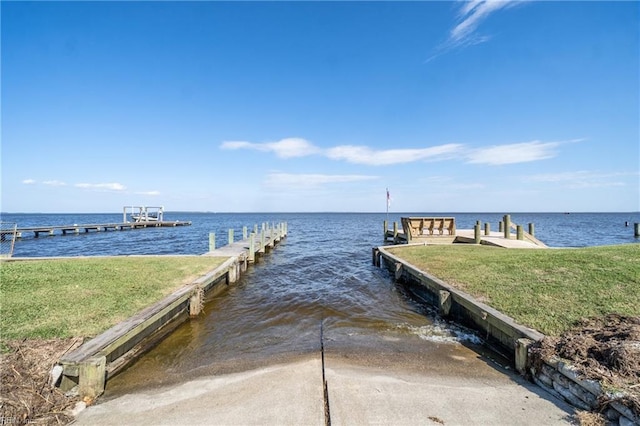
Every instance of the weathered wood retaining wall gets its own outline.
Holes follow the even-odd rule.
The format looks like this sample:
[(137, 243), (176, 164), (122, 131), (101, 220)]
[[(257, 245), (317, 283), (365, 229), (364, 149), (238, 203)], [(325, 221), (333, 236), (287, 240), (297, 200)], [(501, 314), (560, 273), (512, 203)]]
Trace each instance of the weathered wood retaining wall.
[(205, 295), (211, 297), (221, 292), (229, 285), (237, 281), (241, 273), (246, 270), (249, 260), (253, 261), (286, 237), (287, 228), (286, 223), (271, 227), (262, 225), (261, 244), (254, 245), (248, 240), (234, 242), (220, 249), (204, 253), (209, 256), (228, 257), (226, 261), (210, 272), (176, 291), (164, 299), (90, 340), (71, 352), (64, 355), (52, 372), (52, 382), (57, 383), (63, 391), (77, 391), (80, 396), (94, 398), (103, 393), (107, 379), (112, 377), (165, 337), (190, 316), (197, 316), (201, 311)]
[[(517, 352), (521, 351), (521, 346), (531, 342), (541, 340), (544, 336), (537, 331), (518, 324), (511, 318), (489, 306), (477, 301), (471, 296), (451, 286), (445, 282), (423, 271), (390, 253), (381, 246), (373, 250), (373, 263), (386, 268), (394, 275), (396, 280), (403, 281), (416, 296), (433, 305), (437, 306), (441, 315), (478, 330), (488, 343), (494, 344), (498, 349), (514, 358)], [(524, 364), (519, 366), (519, 358), (516, 367), (525, 372)]]
[(510, 358), (515, 364), (516, 370), (550, 393), (579, 409), (591, 411), (601, 409), (603, 397), (607, 402), (604, 413), (608, 420), (623, 426), (640, 425), (640, 415), (615, 400), (623, 398), (623, 394), (608, 394), (601, 387), (599, 382), (582, 378), (568, 362), (557, 358), (534, 361), (531, 351), (532, 344), (543, 339), (544, 334), (516, 323), (512, 318), (476, 300), (471, 296), (457, 289), (390, 253), (383, 247), (373, 248), (373, 263), (390, 271), (396, 280), (405, 283), (415, 295), (426, 302), (439, 308), (440, 315), (480, 331), (482, 337), (492, 346)]

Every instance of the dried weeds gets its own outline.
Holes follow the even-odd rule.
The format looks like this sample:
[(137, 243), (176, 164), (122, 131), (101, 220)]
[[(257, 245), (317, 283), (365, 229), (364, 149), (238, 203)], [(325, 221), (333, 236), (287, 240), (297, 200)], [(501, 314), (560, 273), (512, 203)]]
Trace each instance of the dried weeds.
[(49, 373), (51, 369), (64, 354), (82, 343), (82, 339), (51, 339), (47, 340), (31, 339), (3, 341), (4, 350), (0, 357), (0, 424), (22, 425), (26, 424), (49, 425), (61, 425), (69, 423), (73, 419), (68, 410), (79, 401), (79, 397), (68, 397), (58, 388), (50, 384)]
[(614, 400), (626, 406), (640, 416), (640, 317), (610, 314), (603, 317), (590, 318), (579, 321), (572, 329), (558, 337), (546, 337), (534, 350), (534, 354), (546, 359), (556, 356), (570, 361), (583, 378), (599, 381), (606, 392), (599, 400), (601, 412)]

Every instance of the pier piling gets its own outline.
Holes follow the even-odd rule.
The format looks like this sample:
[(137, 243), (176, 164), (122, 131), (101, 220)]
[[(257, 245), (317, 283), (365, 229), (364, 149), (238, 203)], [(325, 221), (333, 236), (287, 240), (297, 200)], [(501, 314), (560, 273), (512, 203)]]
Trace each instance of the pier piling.
[(511, 235), (510, 234), (511, 224), (511, 220), (510, 215), (504, 215), (503, 219), (504, 225), (504, 238), (506, 239), (510, 239)]

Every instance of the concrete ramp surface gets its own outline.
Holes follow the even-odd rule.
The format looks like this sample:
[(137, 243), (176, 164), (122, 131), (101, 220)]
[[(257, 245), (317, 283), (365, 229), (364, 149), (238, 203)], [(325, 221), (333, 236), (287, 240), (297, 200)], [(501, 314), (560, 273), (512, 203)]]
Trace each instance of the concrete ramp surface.
[[(377, 355), (362, 358), (352, 354), (326, 354), (324, 365), (331, 425), (367, 425), (372, 424), (395, 425), (542, 425), (569, 424), (572, 408), (512, 374), (499, 371), (482, 361), (468, 349), (459, 346), (449, 352), (452, 363), (442, 362), (425, 365), (425, 358), (408, 355), (395, 358), (384, 355), (386, 361), (380, 363)], [(299, 361), (239, 373), (207, 377), (180, 384), (123, 395), (90, 407), (79, 414), (75, 424), (82, 425), (326, 425), (322, 358), (319, 354)]]

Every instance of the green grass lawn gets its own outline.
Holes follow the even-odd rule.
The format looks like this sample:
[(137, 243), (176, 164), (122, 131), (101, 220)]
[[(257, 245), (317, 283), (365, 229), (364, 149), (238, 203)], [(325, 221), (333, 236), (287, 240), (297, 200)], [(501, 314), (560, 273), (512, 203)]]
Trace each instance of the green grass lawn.
[(640, 315), (640, 244), (567, 249), (507, 249), (461, 244), (436, 246), (401, 246), (387, 249), (392, 253), (421, 269), (468, 293), (487, 304), (512, 317), (518, 322), (550, 335), (556, 335), (568, 329), (578, 319), (591, 316), (600, 316), (610, 313), (636, 316)]
[(90, 337), (98, 334), (170, 294), (181, 286), (187, 284), (223, 263), (227, 259), (200, 256), (172, 257), (125, 257), (61, 259), (0, 262), (0, 335), (1, 339), (72, 337), (77, 336)]

